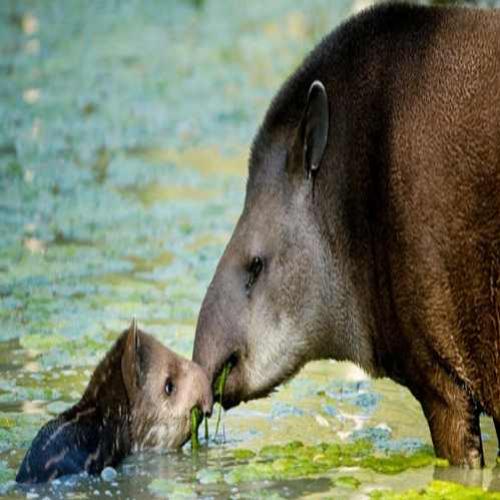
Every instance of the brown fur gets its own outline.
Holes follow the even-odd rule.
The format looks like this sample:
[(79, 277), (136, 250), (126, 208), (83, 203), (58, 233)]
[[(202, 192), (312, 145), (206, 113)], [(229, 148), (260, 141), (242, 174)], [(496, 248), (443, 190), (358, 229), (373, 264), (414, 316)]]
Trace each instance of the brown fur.
[[(137, 329), (134, 321), (130, 329), (124, 332), (96, 368), (80, 402), (45, 425), (36, 436), (20, 467), (16, 482), (31, 483), (49, 481), (61, 475), (72, 474), (85, 471), (90, 474), (99, 473), (104, 467), (117, 465), (126, 455), (138, 450), (148, 448), (162, 449), (181, 447), (190, 436), (190, 412), (196, 405), (209, 414), (212, 406), (212, 395), (206, 375), (200, 367), (172, 352), (151, 336)], [(166, 379), (171, 380), (173, 389), (170, 394), (165, 394)]]
[[(277, 94), (256, 137), (251, 156), (245, 208), (208, 291), (200, 314), (193, 358), (215, 375), (229, 355), (239, 361), (228, 383), (227, 406), (266, 394), (310, 360), (329, 357), (354, 361), (375, 376), (388, 376), (408, 387), (423, 406), (437, 454), (455, 463), (476, 466), (484, 464), (479, 426), (480, 411), (493, 417), (498, 430), (500, 419), (500, 11), (445, 9), (395, 4), (375, 8), (358, 15), (323, 40)], [(308, 90), (314, 80), (320, 80), (326, 89), (330, 121), (328, 143), (313, 186), (304, 173), (304, 124)], [(257, 309), (269, 346), (279, 346), (287, 361), (267, 384), (252, 385), (248, 374), (260, 372), (263, 379), (269, 369), (257, 361), (266, 349), (256, 333), (240, 320), (247, 317), (250, 325)], [(243, 270), (255, 252), (266, 257), (267, 266), (251, 300), (240, 299), (236, 287), (238, 265)], [(232, 309), (220, 306), (231, 288)], [(285, 316), (292, 325), (281, 339)]]

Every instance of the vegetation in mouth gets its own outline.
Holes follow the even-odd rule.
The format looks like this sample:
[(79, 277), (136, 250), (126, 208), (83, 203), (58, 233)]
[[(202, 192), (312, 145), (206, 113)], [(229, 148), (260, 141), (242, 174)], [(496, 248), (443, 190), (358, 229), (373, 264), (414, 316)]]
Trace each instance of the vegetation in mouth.
[(193, 451), (199, 449), (200, 445), (198, 435), (198, 429), (203, 419), (203, 415), (201, 410), (197, 406), (191, 410), (191, 446)]
[[(218, 397), (219, 405), (219, 409), (217, 417), (215, 433), (214, 435), (217, 436), (221, 420), (222, 406), (222, 400), (227, 379), (233, 364), (229, 362), (224, 365), (222, 370), (215, 382), (215, 387), (214, 394), (217, 399)], [(200, 444), (198, 436), (198, 430), (203, 418), (202, 412), (197, 406), (191, 410), (191, 444), (192, 450), (197, 450), (200, 448)], [(208, 443), (209, 436), (208, 425), (208, 421), (205, 417), (205, 439)]]
[(217, 378), (215, 382), (215, 388), (214, 393), (215, 397), (219, 399), (219, 407), (216, 424), (215, 432), (215, 436), (217, 436), (221, 420), (222, 408), (222, 402), (226, 383), (232, 366), (232, 362), (227, 362), (223, 367), (221, 372)]

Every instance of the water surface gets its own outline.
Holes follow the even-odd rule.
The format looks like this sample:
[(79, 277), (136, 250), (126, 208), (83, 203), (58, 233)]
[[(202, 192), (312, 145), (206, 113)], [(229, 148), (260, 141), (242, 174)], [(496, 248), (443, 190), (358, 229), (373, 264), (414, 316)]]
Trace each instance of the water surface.
[[(38, 427), (79, 398), (93, 369), (118, 334), (136, 317), (141, 327), (186, 356), (190, 356), (197, 313), (210, 278), (242, 208), (248, 151), (251, 139), (275, 90), (311, 47), (352, 11), (351, 2), (318, 0), (233, 2), (229, 0), (194, 1), (1, 1), (0, 6), (0, 478), (0, 491), (11, 498), (26, 497), (26, 491), (11, 488), (9, 483)], [(188, 447), (180, 453), (130, 456), (113, 482), (80, 477), (27, 493), (69, 498), (148, 498), (152, 496), (254, 498), (258, 496), (360, 498), (379, 488), (423, 488), (436, 477), (497, 489), (500, 479), (495, 468), (472, 472), (428, 466), (388, 476), (363, 467), (337, 468), (318, 475), (282, 480), (231, 481), (230, 471), (249, 462), (234, 451), (242, 448), (257, 451), (264, 446), (299, 440), (307, 444), (330, 442), (348, 443), (357, 438), (369, 439), (380, 453), (413, 450), (431, 441), (419, 406), (406, 390), (387, 380), (371, 381), (353, 365), (324, 362), (310, 364), (299, 376), (268, 399), (243, 405), (224, 416), (222, 432), (194, 457)], [(494, 464), (495, 442), (492, 425), (486, 418), (483, 425), (488, 464)], [(359, 483), (337, 481), (345, 476), (358, 479)]]

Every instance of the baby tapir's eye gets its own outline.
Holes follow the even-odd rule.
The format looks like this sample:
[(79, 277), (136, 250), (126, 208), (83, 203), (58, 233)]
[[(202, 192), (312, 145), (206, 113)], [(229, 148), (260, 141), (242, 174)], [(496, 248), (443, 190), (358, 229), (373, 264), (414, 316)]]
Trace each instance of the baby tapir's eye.
[(174, 384), (170, 377), (167, 377), (166, 381), (165, 382), (165, 393), (169, 396), (172, 394), (175, 388)]
[(263, 268), (263, 260), (257, 256), (252, 259), (248, 268), (248, 279), (246, 285), (246, 290), (248, 294), (256, 281)]

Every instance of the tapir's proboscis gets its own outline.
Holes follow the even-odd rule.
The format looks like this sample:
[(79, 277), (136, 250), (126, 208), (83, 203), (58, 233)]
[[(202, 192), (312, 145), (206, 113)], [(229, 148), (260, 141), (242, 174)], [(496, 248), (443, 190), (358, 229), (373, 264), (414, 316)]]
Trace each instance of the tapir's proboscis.
[(352, 361), (375, 377), (389, 377), (408, 388), (420, 403), (429, 425), (436, 454), (455, 464), (477, 467), (484, 465), (479, 419), (481, 411), (492, 417), (500, 433), (500, 11), (387, 4), (361, 13), (332, 32), (314, 49), (276, 95), (255, 138), (251, 152), (244, 208), (207, 291), (198, 319), (193, 359), (207, 369), (212, 382), (228, 361), (232, 366), (222, 400), (226, 408), (266, 395), (297, 372), (308, 361), (327, 358)]

